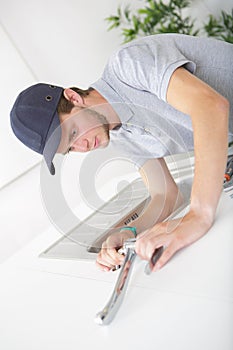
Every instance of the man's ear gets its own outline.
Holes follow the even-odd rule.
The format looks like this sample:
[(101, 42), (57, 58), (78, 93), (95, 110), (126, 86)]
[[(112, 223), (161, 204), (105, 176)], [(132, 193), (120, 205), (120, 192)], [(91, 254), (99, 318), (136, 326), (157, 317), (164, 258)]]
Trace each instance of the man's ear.
[(67, 89), (64, 89), (63, 94), (66, 99), (71, 102), (76, 106), (84, 106), (84, 101), (83, 97), (73, 90), (69, 88), (65, 88)]

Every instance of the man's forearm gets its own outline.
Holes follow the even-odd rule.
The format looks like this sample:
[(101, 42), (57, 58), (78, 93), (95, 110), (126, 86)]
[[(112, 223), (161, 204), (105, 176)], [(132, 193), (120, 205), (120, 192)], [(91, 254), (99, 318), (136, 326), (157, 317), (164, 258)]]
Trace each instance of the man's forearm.
[(206, 218), (210, 225), (213, 223), (214, 218), (220, 195), (221, 194), (227, 157), (228, 135), (228, 103), (220, 100), (212, 109), (212, 119), (211, 123), (206, 122), (202, 122), (201, 128), (197, 123), (196, 127), (199, 131), (195, 133), (194, 144), (195, 142), (195, 170), (194, 179), (191, 196), (191, 204), (190, 209), (193, 210)]
[(167, 198), (163, 195), (159, 195), (152, 197), (148, 205), (140, 216), (129, 224), (129, 226), (135, 226), (137, 230), (137, 234), (151, 227), (157, 223), (163, 221), (173, 212), (182, 205), (184, 201), (181, 193), (177, 187), (177, 192), (173, 194), (172, 198)]
[(224, 97), (205, 83), (185, 70), (184, 67), (176, 70), (171, 78), (167, 94), (167, 101), (175, 108), (190, 116), (192, 121), (194, 137), (195, 167), (194, 179), (191, 196), (191, 204), (190, 208), (193, 212), (195, 216), (198, 216), (210, 225), (213, 223), (215, 213), (221, 192), (227, 156), (228, 124), (229, 103)]

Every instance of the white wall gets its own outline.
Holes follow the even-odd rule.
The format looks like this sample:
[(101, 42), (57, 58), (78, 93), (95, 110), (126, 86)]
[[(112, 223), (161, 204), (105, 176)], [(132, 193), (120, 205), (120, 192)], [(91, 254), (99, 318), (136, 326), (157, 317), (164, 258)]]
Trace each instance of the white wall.
[[(78, 0), (23, 0), (19, 1), (9, 0), (0, 2), (0, 65), (1, 85), (0, 89), (2, 125), (0, 132), (0, 156), (1, 162), (0, 189), (0, 262), (5, 259), (51, 224), (45, 213), (41, 200), (40, 189), (40, 156), (27, 149), (16, 140), (11, 131), (9, 124), (9, 111), (14, 100), (19, 91), (37, 81), (49, 82), (66, 86), (75, 85), (86, 87), (100, 76), (108, 57), (114, 49), (118, 47), (122, 40), (117, 30), (107, 32), (107, 24), (103, 19), (112, 14), (116, 14), (117, 5), (131, 3), (131, 7), (143, 6), (143, 1), (97, 0), (82, 1)], [(202, 21), (208, 13), (218, 14), (221, 9), (230, 10), (233, 4), (231, 0), (224, 0), (220, 2), (216, 0), (197, 0), (193, 2), (191, 11)], [(67, 194), (71, 202), (76, 205), (81, 200), (75, 194), (72, 182), (69, 178), (65, 185)], [(70, 170), (75, 163), (76, 170), (80, 166), (81, 158), (70, 160), (68, 166)], [(132, 171), (131, 167), (126, 170)]]
[(119, 45), (120, 39), (117, 32), (107, 32), (107, 24), (104, 20), (109, 14), (114, 13), (119, 1), (102, 0), (98, 2), (94, 0), (88, 2), (77, 0), (60, 1), (54, 0), (25, 0), (17, 2), (13, 0), (1, 3), (0, 20), (0, 47), (1, 51), (0, 62), (0, 73), (2, 83), (0, 89), (1, 96), (8, 96), (2, 100), (1, 107), (2, 112), (5, 116), (0, 140), (1, 158), (5, 164), (0, 175), (0, 188), (18, 175), (38, 162), (42, 158), (33, 152), (28, 153), (28, 149), (17, 141), (10, 131), (8, 115), (12, 104), (19, 91), (38, 81), (48, 82), (64, 86), (77, 85), (81, 87), (86, 87), (99, 78), (109, 54)]
[[(41, 156), (29, 150), (16, 139), (12, 133), (9, 122), (9, 113), (13, 102), (19, 91), (30, 85), (39, 81), (68, 86), (74, 85), (82, 87), (86, 87), (93, 82), (98, 79), (109, 56), (114, 49), (120, 45), (121, 39), (117, 31), (107, 32), (107, 24), (104, 19), (115, 12), (118, 4), (128, 1), (100, 0), (92, 0), (88, 2), (77, 0), (39, 0), (24, 0), (18, 1), (0, 1), (0, 67), (1, 85), (0, 89), (1, 103), (2, 127), (0, 131), (0, 157), (1, 161), (0, 188), (0, 262), (5, 259), (51, 224), (45, 212), (41, 201), (40, 186), (40, 164)], [(68, 194), (72, 193), (71, 202), (76, 205), (81, 200), (74, 193), (71, 185), (68, 181)], [(75, 159), (75, 167), (79, 166), (79, 159)], [(138, 1), (135, 1), (133, 6), (137, 6)]]

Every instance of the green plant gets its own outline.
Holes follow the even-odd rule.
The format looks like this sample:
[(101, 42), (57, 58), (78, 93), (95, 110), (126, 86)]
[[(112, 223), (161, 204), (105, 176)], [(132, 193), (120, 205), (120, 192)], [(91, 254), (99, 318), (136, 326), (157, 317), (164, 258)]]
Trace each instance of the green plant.
[(128, 42), (140, 36), (162, 33), (178, 33), (190, 35), (198, 35), (203, 32), (208, 36), (213, 36), (226, 41), (232, 42), (233, 32), (233, 16), (222, 11), (221, 14), (221, 18), (217, 19), (211, 15), (209, 15), (209, 20), (207, 24), (205, 24), (203, 28), (195, 28), (195, 19), (193, 19), (189, 16), (184, 16), (184, 10), (190, 6), (191, 1), (185, 0), (170, 0), (165, 3), (161, 0), (156, 1), (154, 0), (145, 0), (146, 6), (137, 10), (133, 13), (128, 5), (123, 9), (118, 7), (116, 15), (109, 16), (105, 19), (109, 22), (109, 30), (117, 27), (121, 27), (123, 38), (124, 36), (124, 42)]
[(233, 8), (230, 14), (225, 13), (227, 12), (221, 11), (221, 15), (218, 19), (214, 17), (211, 15), (209, 15), (209, 19), (207, 24), (204, 25), (204, 29), (208, 36), (215, 37), (231, 43), (233, 44)]

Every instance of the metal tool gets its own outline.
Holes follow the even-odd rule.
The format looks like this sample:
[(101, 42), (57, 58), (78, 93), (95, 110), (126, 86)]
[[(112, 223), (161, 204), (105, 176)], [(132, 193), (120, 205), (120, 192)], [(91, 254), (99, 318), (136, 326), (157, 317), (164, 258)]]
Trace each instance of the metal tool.
[[(112, 294), (108, 302), (104, 308), (97, 314), (95, 318), (95, 322), (100, 325), (108, 325), (112, 321), (116, 314), (123, 301), (129, 281), (130, 276), (133, 268), (133, 264), (136, 256), (135, 247), (136, 238), (132, 238), (125, 241), (123, 247), (119, 249), (119, 253), (125, 255), (124, 263), (123, 264), (118, 278)], [(162, 254), (164, 249), (161, 247), (155, 250), (152, 256), (151, 260), (147, 265), (144, 272), (148, 275), (150, 274), (155, 264)]]
[(124, 297), (132, 270), (134, 261), (136, 256), (135, 245), (136, 239), (132, 238), (125, 241), (123, 246), (121, 249), (121, 253), (124, 253), (125, 259), (112, 294), (108, 302), (104, 308), (97, 314), (95, 318), (95, 322), (100, 325), (108, 325), (112, 321), (116, 314), (123, 301)]
[[(112, 321), (116, 314), (123, 301), (123, 300), (132, 270), (134, 261), (136, 256), (135, 248), (136, 238), (132, 238), (125, 241), (122, 248), (117, 252), (125, 254), (125, 259), (123, 264), (117, 281), (110, 299), (104, 308), (96, 315), (95, 320), (99, 325), (108, 325)], [(155, 250), (150, 260), (146, 266), (144, 271), (148, 276), (152, 271), (154, 266), (164, 251), (165, 247), (161, 246)], [(172, 219), (178, 215), (181, 211), (187, 207), (187, 203), (185, 203), (181, 206), (168, 217), (163, 221), (165, 222)]]

